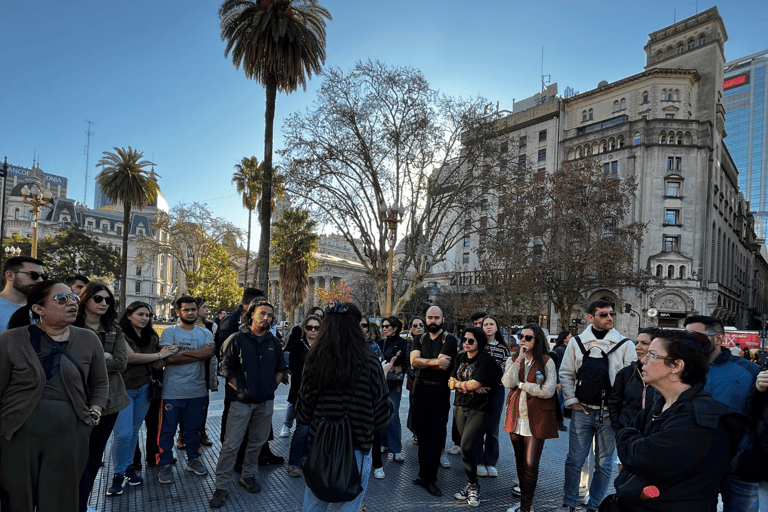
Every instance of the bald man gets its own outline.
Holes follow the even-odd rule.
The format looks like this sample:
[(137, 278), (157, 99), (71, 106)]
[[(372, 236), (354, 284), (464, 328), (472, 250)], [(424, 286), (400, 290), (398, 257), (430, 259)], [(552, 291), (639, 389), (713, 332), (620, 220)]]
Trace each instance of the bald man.
[(443, 495), (436, 484), (440, 458), (444, 446), (450, 407), (450, 390), (448, 386), (452, 363), (457, 355), (458, 341), (454, 336), (443, 331), (444, 320), (442, 311), (437, 307), (430, 307), (426, 314), (426, 332), (413, 340), (413, 349), (410, 355), (411, 364), (417, 375), (413, 390), (414, 404), (414, 421), (417, 426), (419, 473), (413, 484), (421, 486), (434, 496)]

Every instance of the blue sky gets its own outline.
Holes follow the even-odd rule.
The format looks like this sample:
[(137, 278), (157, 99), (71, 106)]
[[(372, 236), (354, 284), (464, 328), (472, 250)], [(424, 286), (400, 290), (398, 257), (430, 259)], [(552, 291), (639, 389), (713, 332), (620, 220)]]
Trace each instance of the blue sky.
[[(104, 150), (130, 145), (155, 162), (161, 188), (170, 205), (198, 201), (207, 203), (215, 213), (245, 228), (248, 219), (231, 181), (234, 166), (243, 156), (263, 157), (264, 89), (225, 59), (217, 12), (220, 2), (168, 0), (137, 0), (122, 2), (85, 0), (57, 1), (0, 0), (0, 157), (7, 156), (10, 164), (30, 167), (36, 153), (43, 171), (69, 177), (69, 197), (83, 202), (85, 179), (86, 119), (92, 121), (87, 205), (93, 206), (95, 165)], [(479, 1), (431, 0), (375, 2), (370, 0), (322, 0), (333, 16), (327, 27), (327, 65), (347, 71), (359, 60), (373, 59), (420, 69), (433, 86), (448, 94), (467, 97), (481, 95), (505, 109), (540, 90), (542, 50), (544, 46), (544, 71), (562, 92), (567, 85), (582, 93), (595, 87), (600, 80), (613, 81), (643, 71), (647, 34), (716, 5), (702, 0), (617, 2), (602, 0)], [(764, 22), (767, 9), (763, 0), (729, 0), (717, 4), (727, 29), (726, 59), (733, 59), (768, 48)], [(305, 91), (278, 95), (275, 128), (275, 148), (281, 148), (283, 119), (293, 112), (306, 109), (313, 101), (322, 79), (314, 76)]]

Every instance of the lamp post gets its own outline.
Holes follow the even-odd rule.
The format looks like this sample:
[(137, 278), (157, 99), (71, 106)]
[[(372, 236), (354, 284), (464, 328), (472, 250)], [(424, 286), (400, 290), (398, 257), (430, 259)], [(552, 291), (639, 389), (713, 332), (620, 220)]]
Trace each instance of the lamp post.
[(382, 222), (386, 222), (389, 232), (389, 252), (386, 305), (385, 311), (385, 315), (389, 316), (391, 312), (392, 296), (393, 253), (394, 246), (397, 239), (397, 227), (402, 218), (404, 212), (404, 208), (398, 204), (390, 206), (380, 203), (379, 208)]
[(21, 252), (21, 249), (17, 247), (13, 247), (7, 246), (3, 249), (5, 253), (8, 258), (19, 256), (20, 256)]
[(41, 207), (48, 206), (51, 202), (52, 194), (49, 187), (46, 187), (45, 191), (41, 191), (37, 184), (33, 184), (31, 189), (25, 184), (21, 191), (23, 198), (23, 203), (32, 206), (33, 220), (33, 228), (31, 252), (31, 257), (36, 259), (37, 255), (38, 221)]
[[(0, 244), (4, 238), (4, 228), (5, 206), (5, 192), (8, 167), (7, 157), (4, 157), (4, 161), (0, 172), (0, 176), (2, 179), (2, 187), (0, 190)], [(0, 265), (2, 262), (2, 252), (0, 252)]]

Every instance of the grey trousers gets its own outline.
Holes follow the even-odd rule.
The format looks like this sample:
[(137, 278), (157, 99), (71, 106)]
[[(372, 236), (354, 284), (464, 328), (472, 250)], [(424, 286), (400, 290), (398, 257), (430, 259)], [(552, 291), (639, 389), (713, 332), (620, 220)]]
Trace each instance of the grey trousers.
[(216, 489), (228, 490), (229, 485), (235, 482), (233, 474), (238, 450), (242, 441), (246, 428), (250, 426), (250, 432), (241, 474), (242, 478), (255, 477), (258, 466), (258, 459), (261, 448), (268, 439), (272, 423), (273, 407), (273, 399), (260, 404), (249, 404), (233, 401), (229, 409), (227, 417), (227, 427), (216, 468)]

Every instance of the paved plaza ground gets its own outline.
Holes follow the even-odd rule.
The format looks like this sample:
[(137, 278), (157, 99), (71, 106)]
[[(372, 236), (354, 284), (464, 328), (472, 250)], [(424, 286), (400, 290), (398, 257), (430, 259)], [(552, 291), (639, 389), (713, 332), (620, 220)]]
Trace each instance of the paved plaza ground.
[[(207, 426), (209, 436), (214, 443), (213, 447), (203, 447), (202, 461), (211, 473), (202, 478), (184, 470), (185, 455), (174, 448), (179, 461), (175, 466), (175, 482), (169, 486), (157, 483), (157, 468), (143, 468), (141, 473), (145, 480), (143, 485), (132, 487), (126, 486), (122, 495), (110, 497), (104, 495), (112, 480), (112, 457), (105, 455), (105, 464), (97, 478), (90, 502), (91, 506), (102, 512), (175, 511), (210, 511), (208, 502), (215, 488), (213, 475), (220, 447), (219, 437), (223, 400), (223, 390), (212, 394)], [(470, 510), (466, 503), (456, 501), (452, 494), (464, 486), (466, 480), (459, 455), (448, 455), (452, 468), (439, 470), (438, 485), (444, 494), (439, 499), (430, 495), (423, 489), (411, 484), (418, 472), (417, 447), (412, 444), (410, 432), (403, 428), (403, 452), (405, 463), (384, 461), (385, 479), (377, 480), (371, 477), (364, 501), (367, 512), (407, 512), (429, 510)], [(260, 467), (257, 479), (263, 488), (259, 494), (249, 494), (240, 486), (230, 489), (226, 505), (220, 511), (261, 511), (292, 512), (301, 510), (305, 486), (303, 478), (289, 477), (285, 466)], [(568, 433), (564, 432), (560, 438), (546, 442), (541, 461), (539, 481), (534, 502), (536, 512), (554, 511), (562, 502), (563, 467), (568, 448)], [(508, 437), (502, 429), (500, 442), (501, 456), (497, 467), (499, 472), (499, 478), (480, 478), (481, 489), (479, 510), (504, 511), (518, 500), (511, 495), (512, 480), (515, 473), (513, 450)], [(281, 385), (275, 400), (274, 429), (278, 433), (284, 420), (288, 387)], [(277, 437), (270, 444), (274, 453), (288, 458), (290, 439)], [(400, 412), (401, 422), (405, 425), (408, 403), (405, 389)], [(109, 444), (106, 453), (111, 453)]]

